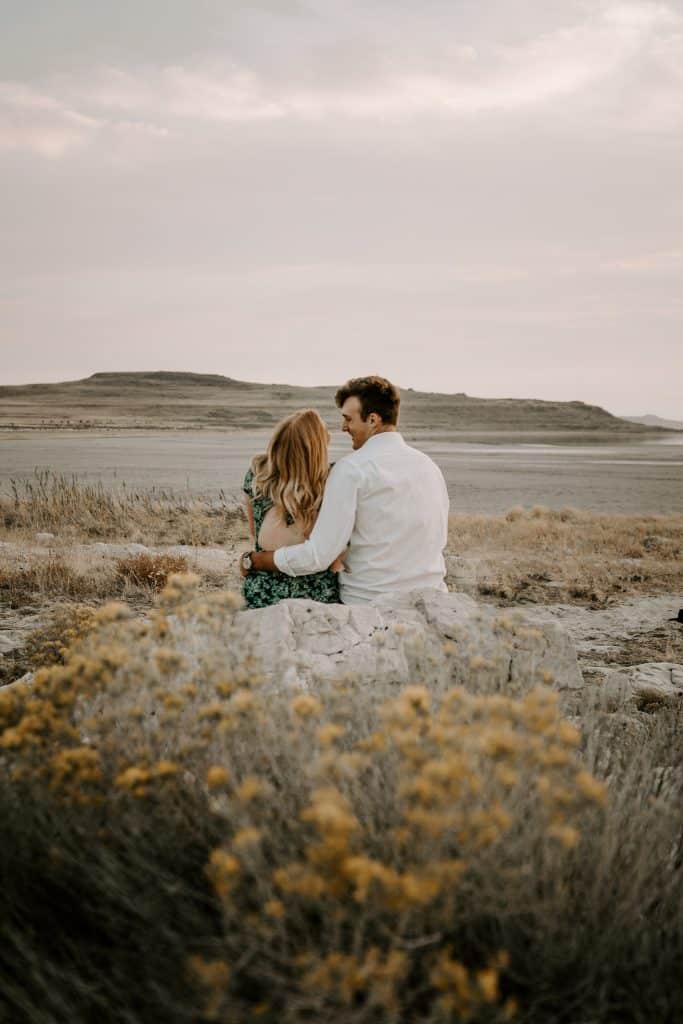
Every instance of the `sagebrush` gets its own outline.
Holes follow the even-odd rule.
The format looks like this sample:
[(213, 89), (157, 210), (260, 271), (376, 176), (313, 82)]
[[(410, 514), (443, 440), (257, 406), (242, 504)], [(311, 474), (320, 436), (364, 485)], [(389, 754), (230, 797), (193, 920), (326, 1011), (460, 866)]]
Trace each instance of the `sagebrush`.
[(0, 963), (4, 978), (0, 1006), (9, 1021), (202, 1021), (333, 1022), (559, 1021), (640, 1022), (672, 1019), (682, 996), (678, 963), (683, 949), (680, 790), (662, 785), (658, 765), (681, 769), (681, 734), (675, 712), (661, 717), (641, 752), (606, 783), (594, 774), (587, 736), (561, 718), (552, 689), (543, 685), (518, 698), (478, 694), (476, 671), (466, 689), (451, 687), (443, 672), (401, 688), (369, 679), (350, 679), (292, 692), (265, 681), (234, 616), (240, 602), (230, 594), (196, 595), (196, 579), (175, 576), (147, 621), (135, 620), (123, 604), (98, 610), (94, 627), (68, 651), (64, 664), (37, 672), (33, 685), (0, 691), (0, 797), (6, 842), (2, 861)]

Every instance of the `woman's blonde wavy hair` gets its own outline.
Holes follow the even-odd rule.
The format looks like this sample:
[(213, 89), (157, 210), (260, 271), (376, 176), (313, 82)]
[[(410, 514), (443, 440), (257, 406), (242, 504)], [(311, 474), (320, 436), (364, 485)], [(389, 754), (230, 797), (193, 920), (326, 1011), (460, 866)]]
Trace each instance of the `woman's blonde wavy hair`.
[(326, 425), (317, 411), (311, 408), (294, 412), (277, 425), (264, 455), (256, 456), (252, 462), (254, 493), (271, 501), (285, 522), (289, 516), (300, 524), (307, 536), (317, 518), (329, 469), (328, 447), (329, 433)]

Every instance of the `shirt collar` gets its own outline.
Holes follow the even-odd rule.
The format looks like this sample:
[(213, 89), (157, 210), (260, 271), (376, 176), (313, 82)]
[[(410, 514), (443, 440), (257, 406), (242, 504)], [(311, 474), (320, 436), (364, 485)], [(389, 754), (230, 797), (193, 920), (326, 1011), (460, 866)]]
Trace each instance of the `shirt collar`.
[(397, 431), (385, 431), (380, 433), (373, 435), (367, 439), (359, 451), (364, 451), (369, 445), (373, 447), (403, 445), (405, 443), (401, 434)]

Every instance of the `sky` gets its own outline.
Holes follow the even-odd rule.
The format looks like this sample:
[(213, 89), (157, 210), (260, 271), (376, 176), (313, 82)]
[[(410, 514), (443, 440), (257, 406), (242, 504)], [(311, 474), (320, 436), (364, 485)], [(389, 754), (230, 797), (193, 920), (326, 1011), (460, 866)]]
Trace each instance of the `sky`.
[(683, 416), (683, 0), (135, 0), (0, 0), (0, 384), (77, 379), (98, 371), (169, 370), (220, 373), (243, 380), (335, 385), (349, 377), (378, 372), (406, 388), (483, 396), (581, 400), (623, 415)]

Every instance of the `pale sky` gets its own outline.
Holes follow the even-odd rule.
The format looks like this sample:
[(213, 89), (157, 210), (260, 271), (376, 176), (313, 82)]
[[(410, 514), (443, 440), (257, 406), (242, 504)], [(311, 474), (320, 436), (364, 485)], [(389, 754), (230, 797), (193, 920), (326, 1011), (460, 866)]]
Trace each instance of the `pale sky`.
[(683, 0), (183, 0), (60, 0), (0, 0), (0, 384), (72, 379), (97, 371), (164, 369), (219, 373), (246, 380), (331, 384), (374, 371), (419, 390), (586, 401), (618, 413), (683, 418)]

